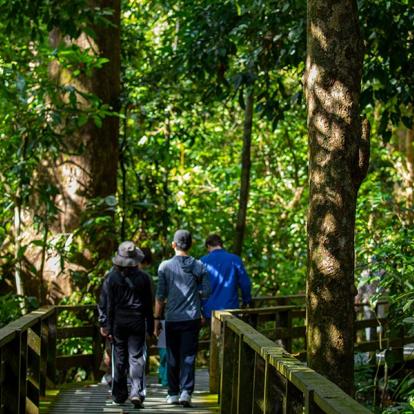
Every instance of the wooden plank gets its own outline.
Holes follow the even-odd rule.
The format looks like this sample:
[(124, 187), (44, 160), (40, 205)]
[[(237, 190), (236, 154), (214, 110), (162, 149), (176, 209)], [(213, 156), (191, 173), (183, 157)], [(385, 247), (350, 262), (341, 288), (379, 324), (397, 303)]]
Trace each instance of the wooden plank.
[(47, 353), (48, 349), (48, 334), (49, 332), (48, 319), (41, 320), (41, 330), (40, 334), (41, 342), (40, 350), (39, 371), (39, 388), (40, 396), (46, 396), (47, 374), (47, 369), (48, 357)]
[(400, 346), (414, 342), (414, 336), (410, 336), (402, 338), (395, 338), (391, 339), (387, 338), (383, 338), (382, 341), (377, 340), (375, 341), (364, 342), (355, 344), (354, 349), (355, 352), (365, 352), (379, 350), (390, 347)]
[(57, 328), (57, 338), (59, 339), (74, 338), (93, 337), (95, 333), (95, 327), (93, 326), (84, 326), (80, 327), (69, 327)]
[(91, 370), (93, 369), (94, 363), (94, 354), (81, 354), (83, 355), (60, 356), (56, 357), (56, 366), (58, 370), (66, 370), (70, 368), (77, 367), (85, 368)]
[(234, 372), (234, 366), (238, 363), (236, 356), (239, 347), (235, 348), (237, 335), (227, 326), (227, 320), (223, 327), (223, 355), (225, 355), (222, 361), (221, 378), (221, 385), (220, 387), (222, 398), (220, 398), (220, 408), (222, 413), (232, 414), (234, 409), (235, 399), (233, 386)]
[(64, 311), (70, 311), (75, 313), (80, 312), (87, 310), (92, 310), (96, 311), (98, 305), (94, 304), (90, 304), (92, 305), (58, 305), (56, 306), (56, 310), (59, 314), (60, 313)]
[(264, 393), (265, 368), (265, 361), (260, 355), (256, 353), (255, 357), (254, 376), (253, 395), (253, 399), (252, 414), (262, 414), (265, 408)]
[(230, 314), (243, 315), (248, 315), (253, 314), (262, 315), (273, 314), (284, 311), (292, 310), (298, 310), (302, 309), (302, 307), (297, 305), (283, 305), (279, 306), (274, 306), (263, 308), (253, 308), (239, 309), (227, 310)]
[(383, 327), (387, 326), (387, 319), (385, 318), (381, 318), (377, 319), (373, 319), (357, 320), (355, 322), (355, 328), (356, 330), (360, 330), (371, 327)]
[(47, 357), (47, 377), (52, 383), (56, 383), (56, 356), (57, 334), (57, 312), (55, 308), (55, 312), (51, 313), (47, 319), (47, 327), (48, 325), (47, 334), (47, 351), (46, 349)]
[(59, 394), (47, 405), (43, 407), (42, 414), (119, 414), (124, 413), (155, 414), (202, 414), (219, 413), (219, 407), (217, 401), (217, 395), (213, 395), (208, 392), (209, 379), (207, 369), (196, 370), (196, 387), (193, 396), (193, 407), (184, 409), (182, 406), (172, 406), (166, 404), (166, 398), (167, 390), (159, 386), (155, 376), (148, 377), (147, 396), (142, 409), (134, 409), (131, 403), (128, 402), (122, 406), (114, 406), (107, 386), (93, 383), (67, 386), (60, 390)]
[[(291, 313), (289, 310), (285, 310), (287, 311), (279, 312), (278, 316), (277, 320), (278, 319), (276, 323), (279, 323), (279, 326), (286, 329), (288, 332), (291, 331), (292, 327), (292, 318)], [(284, 347), (288, 352), (292, 352), (292, 342), (291, 335), (287, 337), (283, 338), (282, 343)]]
[(0, 329), (0, 348), (13, 341), (15, 338), (17, 334), (16, 330), (12, 328), (9, 327), (9, 325), (6, 325), (6, 326)]
[(211, 328), (210, 351), (209, 370), (210, 374), (209, 381), (210, 381), (209, 388), (211, 393), (218, 393), (220, 385), (220, 378), (219, 355), (219, 351), (221, 332), (221, 327), (220, 320), (213, 316), (211, 322)]
[(7, 327), (12, 330), (20, 330), (24, 331), (31, 327), (37, 323), (41, 320), (46, 318), (54, 312), (53, 306), (46, 306), (38, 309), (8, 324)]
[(41, 340), (40, 336), (32, 329), (30, 327), (27, 331), (28, 337), (28, 345), (36, 354), (40, 356), (41, 350)]
[(1, 388), (1, 402), (5, 413), (19, 413), (19, 408), (20, 368), (20, 337), (16, 331), (13, 339), (14, 340), (2, 346), (2, 360), (4, 373), (4, 377), (7, 379), (3, 384)]
[(255, 360), (255, 353), (244, 341), (244, 337), (243, 333), (240, 337), (238, 353), (239, 353), (238, 359), (240, 362), (240, 368), (238, 374), (237, 407), (237, 414), (251, 414), (253, 403), (254, 376)]
[(274, 329), (275, 336), (275, 339), (296, 338), (302, 338), (305, 336), (306, 332), (306, 328), (305, 326), (301, 326), (299, 327), (294, 327), (286, 328), (278, 327)]

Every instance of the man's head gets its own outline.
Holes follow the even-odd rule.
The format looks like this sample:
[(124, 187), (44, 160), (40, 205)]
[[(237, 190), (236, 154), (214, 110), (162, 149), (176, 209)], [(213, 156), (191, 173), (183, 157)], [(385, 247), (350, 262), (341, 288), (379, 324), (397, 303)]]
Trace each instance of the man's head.
[(192, 236), (190, 232), (186, 230), (180, 229), (175, 232), (173, 241), (172, 246), (175, 250), (180, 250), (178, 251), (186, 252), (191, 248), (192, 242)]
[(208, 236), (205, 242), (205, 246), (208, 250), (209, 251), (220, 249), (224, 248), (223, 247), (223, 242), (220, 236), (216, 234), (212, 234)]

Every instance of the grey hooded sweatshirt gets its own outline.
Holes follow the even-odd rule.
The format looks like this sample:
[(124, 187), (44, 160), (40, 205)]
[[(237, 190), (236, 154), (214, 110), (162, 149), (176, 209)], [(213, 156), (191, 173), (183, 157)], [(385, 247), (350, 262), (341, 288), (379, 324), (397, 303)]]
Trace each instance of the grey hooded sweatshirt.
[(201, 318), (201, 299), (207, 299), (210, 293), (210, 285), (208, 273), (203, 263), (190, 256), (174, 256), (174, 257), (161, 263), (158, 270), (158, 282), (156, 298), (161, 301), (166, 301), (165, 316), (165, 321), (184, 321), (197, 319)]

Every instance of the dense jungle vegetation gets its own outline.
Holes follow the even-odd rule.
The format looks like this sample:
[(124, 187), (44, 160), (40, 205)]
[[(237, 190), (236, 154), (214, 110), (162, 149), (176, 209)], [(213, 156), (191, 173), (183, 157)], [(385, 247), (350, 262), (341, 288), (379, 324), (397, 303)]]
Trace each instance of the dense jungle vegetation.
[[(204, 238), (215, 231), (223, 235), (227, 249), (240, 253), (252, 278), (254, 295), (296, 294), (305, 292), (308, 263), (307, 214), (309, 204), (308, 133), (304, 75), (307, 52), (306, 0), (125, 0), (120, 1), (98, 0), (0, 0), (0, 52), (0, 326), (45, 303), (93, 303), (118, 242), (128, 239), (152, 250), (153, 264), (149, 271), (155, 278), (158, 262), (171, 255), (170, 240), (176, 228), (189, 228), (196, 239), (191, 253), (198, 258), (204, 253)], [(367, 175), (357, 194), (355, 228), (355, 285), (374, 284), (376, 290), (371, 299), (373, 306), (383, 292), (388, 295), (394, 324), (414, 333), (414, 55), (414, 2), (410, 0), (359, 0), (358, 17), (364, 48), (359, 111), (371, 124), (371, 153)], [(414, 412), (414, 372), (401, 368), (404, 375), (388, 378), (375, 374), (375, 367), (364, 365), (356, 371), (356, 395), (371, 408), (374, 399), (378, 412)]]

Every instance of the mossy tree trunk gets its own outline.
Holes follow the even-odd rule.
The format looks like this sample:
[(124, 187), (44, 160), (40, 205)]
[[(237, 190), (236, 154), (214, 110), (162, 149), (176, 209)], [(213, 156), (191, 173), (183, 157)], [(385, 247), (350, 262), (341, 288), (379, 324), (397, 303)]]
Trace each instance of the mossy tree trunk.
[(356, 291), (354, 284), (354, 238), (356, 203), (358, 189), (367, 172), (369, 160), (369, 124), (361, 121), (359, 103), (363, 56), (363, 44), (359, 29), (356, 0), (308, 0), (307, 57), (305, 79), (305, 91), (307, 100), (309, 145), (309, 184), (310, 196), (308, 216), (307, 328), (307, 356), (309, 366), (330, 379), (348, 393), (353, 391), (354, 298)]
[[(94, 200), (116, 195), (117, 183), (119, 120), (117, 116), (108, 115), (99, 119), (91, 119), (72, 133), (66, 133), (59, 158), (46, 162), (42, 174), (58, 188), (58, 194), (55, 201), (59, 211), (57, 219), (50, 223), (50, 237), (60, 234), (70, 234), (87, 220), (108, 215), (108, 205), (92, 206)], [(112, 9), (112, 13), (107, 18), (111, 23), (101, 23), (92, 27), (94, 33), (93, 37), (84, 31), (76, 40), (62, 37), (58, 27), (50, 33), (50, 43), (57, 48), (61, 43), (74, 44), (86, 53), (108, 59), (99, 69), (94, 69), (91, 74), (87, 73), (74, 77), (70, 69), (62, 67), (55, 61), (50, 67), (50, 76), (60, 86), (71, 86), (77, 89), (77, 106), (79, 110), (87, 112), (90, 106), (87, 96), (92, 95), (98, 97), (103, 105), (108, 105), (109, 111), (118, 111), (120, 104), (120, 0), (90, 0), (90, 6), (102, 9)], [(52, 302), (62, 296), (66, 296), (72, 292), (73, 282), (70, 275), (74, 272), (87, 274), (96, 263), (97, 259), (104, 260), (109, 258), (115, 248), (115, 230), (112, 216), (100, 224), (86, 227), (81, 240), (77, 240), (79, 253), (67, 265), (62, 275), (58, 253), (49, 252), (43, 264), (43, 278), (48, 286), (48, 299)], [(35, 257), (33, 261), (37, 263), (40, 259)], [(68, 98), (62, 95), (63, 101)]]

